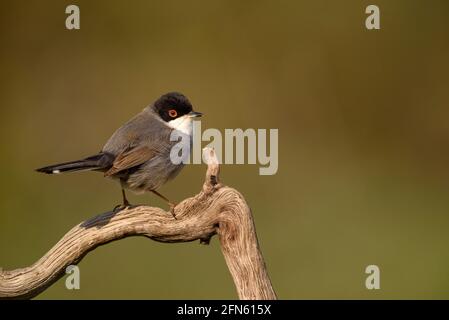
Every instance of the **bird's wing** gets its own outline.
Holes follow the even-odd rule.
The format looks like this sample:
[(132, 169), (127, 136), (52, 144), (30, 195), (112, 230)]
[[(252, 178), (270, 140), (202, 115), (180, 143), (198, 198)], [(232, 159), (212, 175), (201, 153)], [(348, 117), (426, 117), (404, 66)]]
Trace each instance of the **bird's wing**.
[(115, 132), (104, 146), (102, 152), (115, 156), (114, 162), (110, 168), (105, 174), (106, 178), (127, 169), (133, 168), (146, 162), (156, 156), (169, 150), (173, 144), (170, 140), (170, 136), (172, 129), (156, 118), (149, 108), (147, 108), (126, 123)]
[(102, 152), (105, 153), (111, 154), (117, 157), (120, 155), (133, 149), (137, 149), (140, 147), (147, 146), (152, 149), (158, 150), (162, 141), (164, 142), (170, 140), (171, 128), (156, 118), (156, 116), (147, 108), (118, 129), (115, 132), (103, 147)]
[(138, 147), (124, 152), (118, 155), (114, 161), (111, 168), (105, 173), (105, 177), (109, 177), (118, 173), (124, 170), (132, 168), (142, 164), (151, 159), (158, 154), (157, 149), (151, 148), (147, 146), (141, 146), (143, 147)]

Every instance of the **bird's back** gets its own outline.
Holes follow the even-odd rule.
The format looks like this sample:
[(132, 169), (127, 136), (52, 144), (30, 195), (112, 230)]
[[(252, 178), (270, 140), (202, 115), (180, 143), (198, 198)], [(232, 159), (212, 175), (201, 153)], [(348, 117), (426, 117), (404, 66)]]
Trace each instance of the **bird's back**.
[(165, 148), (162, 142), (169, 142), (170, 136), (172, 130), (158, 119), (152, 115), (152, 110), (148, 107), (127, 122), (121, 127), (117, 129), (104, 146), (101, 152), (112, 154), (116, 156), (128, 150), (130, 150), (138, 146), (148, 146), (157, 151), (162, 148)]

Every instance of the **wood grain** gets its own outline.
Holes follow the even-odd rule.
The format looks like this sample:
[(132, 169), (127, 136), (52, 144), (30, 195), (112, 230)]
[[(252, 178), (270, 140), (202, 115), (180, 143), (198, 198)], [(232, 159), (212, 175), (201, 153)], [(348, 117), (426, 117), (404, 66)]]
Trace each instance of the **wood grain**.
[(78, 264), (85, 255), (99, 247), (110, 242), (133, 236), (143, 236), (156, 241), (173, 243), (199, 240), (206, 245), (214, 235), (218, 235), (224, 257), (235, 284), (240, 299), (277, 299), (271, 283), (259, 246), (252, 214), (250, 209), (243, 196), (235, 189), (222, 185), (219, 180), (219, 165), (213, 149), (204, 149), (205, 157), (208, 161), (208, 168), (202, 190), (194, 197), (186, 199), (175, 207), (176, 221), (171, 213), (155, 207), (139, 206), (120, 211), (101, 214), (74, 227), (47, 253), (38, 261), (29, 267), (8, 271), (0, 271), (0, 299), (27, 299), (35, 297), (65, 275), (66, 266)]

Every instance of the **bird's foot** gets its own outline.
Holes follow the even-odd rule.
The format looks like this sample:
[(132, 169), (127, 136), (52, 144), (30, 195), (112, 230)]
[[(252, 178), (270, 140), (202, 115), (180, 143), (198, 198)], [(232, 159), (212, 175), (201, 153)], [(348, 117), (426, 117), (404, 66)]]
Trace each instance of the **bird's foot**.
[(114, 207), (113, 212), (121, 211), (127, 209), (131, 207), (131, 204), (129, 202), (125, 202), (125, 203), (118, 205)]
[(174, 204), (169, 202), (168, 204), (170, 208), (170, 210), (169, 210), (171, 214), (172, 214), (174, 219), (177, 220), (175, 213), (175, 208), (177, 205), (178, 204)]

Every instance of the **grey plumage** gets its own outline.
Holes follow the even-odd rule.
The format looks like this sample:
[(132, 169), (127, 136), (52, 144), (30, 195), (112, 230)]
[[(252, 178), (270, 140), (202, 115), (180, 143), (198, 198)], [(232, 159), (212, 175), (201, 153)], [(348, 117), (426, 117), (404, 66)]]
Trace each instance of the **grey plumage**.
[(127, 152), (142, 150), (140, 158), (142, 163), (114, 174), (110, 177), (120, 179), (123, 186), (137, 192), (148, 190), (155, 190), (179, 173), (183, 165), (174, 165), (170, 159), (170, 151), (175, 142), (170, 142), (170, 135), (174, 129), (170, 127), (156, 117), (151, 106), (146, 108), (140, 113), (116, 131), (102, 149), (103, 154), (111, 154), (116, 157)]
[[(182, 170), (183, 164), (174, 164), (170, 158), (170, 151), (177, 141), (169, 141), (173, 130), (180, 130), (179, 134), (188, 136), (189, 145), (192, 143), (192, 118), (202, 114), (193, 111), (190, 103), (186, 97), (178, 93), (168, 93), (146, 108), (118, 129), (105, 144), (100, 153), (82, 160), (68, 162), (37, 169), (37, 171), (49, 174), (54, 174), (77, 171), (101, 171), (107, 177), (119, 180), (123, 188), (131, 189), (136, 192), (154, 191), (170, 179), (174, 178)], [(123, 201), (127, 203), (125, 196)]]

